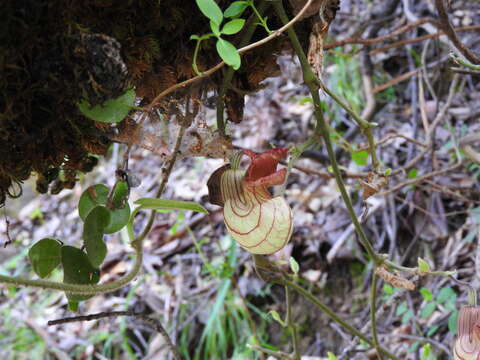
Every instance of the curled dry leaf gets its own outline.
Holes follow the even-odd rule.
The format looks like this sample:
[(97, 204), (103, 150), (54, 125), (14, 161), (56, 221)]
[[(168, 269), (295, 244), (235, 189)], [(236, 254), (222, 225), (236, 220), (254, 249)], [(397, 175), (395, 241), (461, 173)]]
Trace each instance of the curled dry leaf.
[(388, 179), (386, 176), (382, 176), (374, 173), (375, 172), (370, 172), (367, 177), (367, 181), (359, 180), (364, 192), (362, 196), (364, 201), (370, 197), (376, 194), (384, 187), (388, 184)]
[(476, 360), (480, 358), (480, 308), (473, 306), (465, 306), (460, 309), (457, 322), (457, 338), (455, 342), (453, 351), (455, 360)]
[(409, 280), (393, 274), (383, 267), (377, 267), (375, 271), (375, 274), (380, 277), (385, 281), (389, 283), (393, 286), (398, 288), (402, 288), (410, 291), (415, 289), (416, 288), (415, 284), (411, 281)]
[[(245, 249), (254, 254), (271, 254), (283, 248), (290, 239), (293, 230), (292, 211), (284, 198), (280, 196), (273, 197), (267, 187), (284, 183), (286, 179), (286, 169), (276, 170), (279, 160), (286, 156), (288, 149), (284, 148), (278, 148), (259, 154), (247, 150), (243, 152), (252, 159), (248, 170), (240, 170), (233, 165), (231, 169), (221, 168), (214, 172), (209, 182), (210, 199), (219, 206), (223, 202), (224, 221), (231, 236)], [(220, 178), (220, 186), (221, 200), (218, 199), (218, 178)]]

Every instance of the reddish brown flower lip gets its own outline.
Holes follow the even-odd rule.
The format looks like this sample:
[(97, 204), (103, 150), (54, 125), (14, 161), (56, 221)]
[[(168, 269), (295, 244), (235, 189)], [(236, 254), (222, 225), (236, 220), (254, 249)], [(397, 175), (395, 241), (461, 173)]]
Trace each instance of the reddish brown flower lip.
[(284, 184), (286, 177), (286, 169), (276, 170), (279, 161), (287, 156), (288, 148), (275, 148), (259, 154), (249, 150), (245, 150), (242, 152), (251, 159), (251, 163), (247, 170), (247, 174), (245, 180), (249, 186), (264, 186), (264, 187)]

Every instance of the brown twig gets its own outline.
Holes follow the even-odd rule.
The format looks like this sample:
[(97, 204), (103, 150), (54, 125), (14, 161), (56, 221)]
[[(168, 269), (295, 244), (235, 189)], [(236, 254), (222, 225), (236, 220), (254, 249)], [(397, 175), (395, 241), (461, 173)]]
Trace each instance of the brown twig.
[(422, 176), (412, 179), (408, 180), (397, 185), (384, 191), (377, 194), (377, 195), (382, 196), (384, 196), (388, 194), (399, 190), (404, 187), (409, 185), (418, 184), (428, 179), (445, 174), (449, 172), (451, 172), (455, 170), (461, 166), (461, 162), (447, 168), (431, 172)]
[[(158, 94), (146, 108), (147, 112), (152, 110), (155, 105), (164, 97), (177, 90), (191, 84), (195, 82), (211, 75), (223, 67), (225, 64), (222, 60), (221, 62), (201, 74), (196, 76), (192, 78), (176, 84), (170, 87)], [(294, 24), (300, 19), (311, 4), (313, 0), (308, 0), (306, 4), (296, 16), (286, 24), (279, 29), (273, 32), (268, 36), (256, 42), (243, 47), (238, 49), (238, 53), (242, 54), (246, 52), (262, 45), (279, 36)]]
[(47, 325), (49, 326), (73, 322), (85, 321), (89, 321), (112, 317), (127, 316), (138, 318), (158, 332), (163, 336), (166, 342), (168, 347), (173, 354), (176, 360), (181, 360), (181, 357), (177, 349), (171, 340), (167, 332), (161, 323), (156, 319), (150, 317), (145, 314), (132, 311), (114, 311), (110, 312), (103, 312), (95, 314), (80, 316), (71, 317), (48, 321)]
[(447, 36), (452, 43), (459, 52), (467, 59), (474, 64), (480, 64), (480, 58), (469, 49), (460, 41), (457, 35), (455, 30), (452, 26), (449, 20), (445, 7), (443, 0), (435, 0), (435, 5), (437, 9), (440, 21), (439, 26)]
[[(384, 144), (393, 139), (398, 138), (402, 138), (409, 142), (410, 142), (422, 147), (427, 147), (427, 145), (414, 139), (404, 135), (398, 134), (393, 134), (377, 142), (376, 142), (375, 146), (377, 147)], [(363, 151), (364, 150), (368, 150), (369, 146), (362, 146), (364, 147), (359, 147), (355, 152)]]
[[(442, 30), (437, 33), (424, 35), (413, 39), (409, 39), (398, 41), (382, 47), (374, 49), (369, 53), (373, 55), (384, 52), (389, 49), (402, 46), (413, 43), (420, 42), (425, 40), (439, 37), (443, 35), (447, 35)], [(469, 26), (455, 28), (453, 29), (457, 32), (471, 31), (480, 30), (480, 25), (471, 25)]]
[(423, 24), (428, 23), (433, 23), (436, 21), (431, 18), (421, 18), (414, 22), (403, 26), (395, 30), (389, 34), (374, 38), (366, 38), (352, 37), (342, 40), (330, 43), (324, 46), (324, 50), (325, 50), (350, 44), (358, 44), (369, 45), (378, 43), (386, 41), (396, 37), (404, 33), (414, 29)]

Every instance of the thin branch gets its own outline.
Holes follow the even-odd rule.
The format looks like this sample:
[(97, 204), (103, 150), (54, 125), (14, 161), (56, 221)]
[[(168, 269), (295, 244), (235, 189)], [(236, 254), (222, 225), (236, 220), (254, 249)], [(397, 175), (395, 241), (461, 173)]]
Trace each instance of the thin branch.
[(90, 321), (105, 318), (124, 316), (128, 316), (138, 318), (145, 323), (158, 332), (163, 336), (168, 347), (173, 354), (175, 360), (181, 360), (181, 357), (176, 347), (173, 343), (169, 335), (159, 320), (150, 317), (145, 314), (132, 311), (113, 311), (111, 312), (105, 312), (94, 314), (64, 318), (55, 320), (48, 321), (47, 325), (49, 326), (62, 324), (67, 323), (83, 321)]
[(371, 306), (370, 311), (371, 326), (373, 342), (374, 346), (377, 350), (377, 354), (380, 360), (384, 360), (383, 359), (379, 346), (377, 330), (376, 317), (376, 307), (377, 285), (377, 276), (374, 270), (372, 276), (371, 291), (370, 298), (370, 302)]
[(292, 356), (294, 360), (300, 360), (301, 356), (299, 350), (299, 343), (298, 330), (296, 325), (293, 320), (292, 313), (292, 301), (290, 289), (288, 286), (285, 286), (286, 302), (287, 312), (286, 317), (286, 321), (287, 327), (291, 329), (293, 344), (293, 356)]
[(435, 0), (435, 5), (437, 9), (440, 21), (439, 26), (444, 32), (455, 47), (464, 57), (474, 64), (480, 64), (480, 58), (475, 54), (467, 47), (460, 41), (456, 33), (449, 20), (445, 7), (443, 0)]
[(448, 173), (454, 171), (460, 167), (463, 163), (459, 163), (447, 168), (439, 170), (420, 176), (416, 178), (410, 179), (398, 184), (393, 187), (386, 190), (378, 193), (379, 196), (384, 196), (399, 190), (404, 187), (410, 185), (418, 184), (428, 179)]
[(329, 43), (324, 46), (324, 50), (325, 50), (350, 44), (358, 44), (369, 45), (378, 43), (386, 41), (398, 36), (406, 32), (414, 29), (423, 24), (428, 23), (432, 23), (436, 21), (431, 18), (422, 18), (409, 24), (407, 24), (393, 31), (389, 34), (374, 38), (364, 38), (352, 37), (342, 40), (334, 42)]
[[(152, 110), (155, 105), (164, 97), (177, 90), (191, 84), (195, 82), (211, 75), (223, 67), (226, 64), (222, 61), (216, 65), (203, 73), (185, 81), (178, 83), (167, 89), (163, 91), (153, 99), (153, 101), (146, 107), (147, 111)], [(282, 27), (263, 39), (238, 49), (238, 53), (242, 54), (246, 52), (262, 45), (266, 43), (279, 36), (288, 29), (299, 20), (311, 4), (313, 0), (308, 0), (308, 1), (299, 13), (289, 22)]]
[[(433, 34), (429, 34), (412, 39), (407, 39), (392, 43), (388, 45), (370, 51), (370, 55), (374, 55), (378, 53), (382, 53), (389, 49), (402, 46), (413, 43), (420, 42), (425, 40), (439, 37), (443, 35), (447, 35), (442, 31)], [(456, 32), (473, 31), (480, 30), (480, 25), (472, 25), (468, 26), (456, 28), (455, 29)]]

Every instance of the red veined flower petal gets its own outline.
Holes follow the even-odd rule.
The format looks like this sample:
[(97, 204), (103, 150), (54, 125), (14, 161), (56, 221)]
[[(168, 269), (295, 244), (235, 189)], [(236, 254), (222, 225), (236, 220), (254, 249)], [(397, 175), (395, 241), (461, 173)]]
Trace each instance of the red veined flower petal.
[[(247, 170), (246, 181), (249, 182), (254, 182), (262, 178), (266, 177), (275, 173), (277, 166), (278, 162), (282, 159), (286, 157), (288, 152), (288, 148), (276, 148), (264, 152), (259, 154), (249, 150), (244, 150), (243, 153), (251, 158), (251, 163)], [(276, 179), (272, 185), (282, 184), (277, 182), (281, 175), (278, 175), (273, 178)]]

